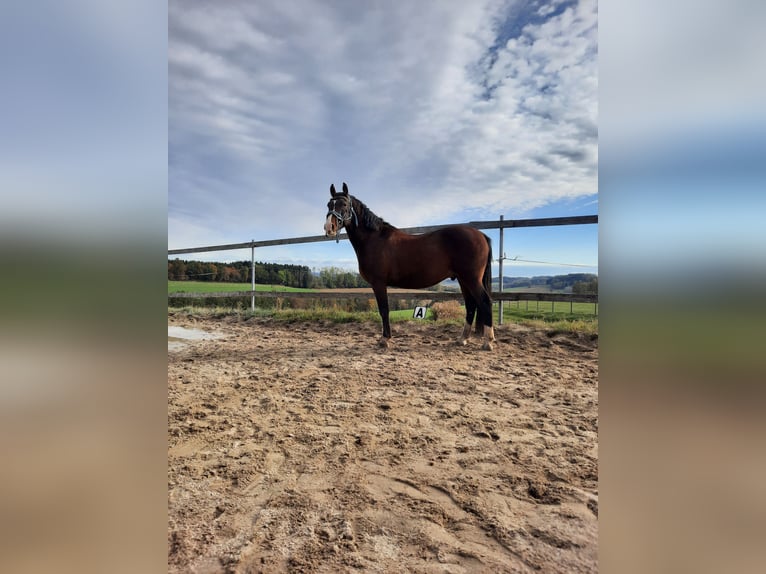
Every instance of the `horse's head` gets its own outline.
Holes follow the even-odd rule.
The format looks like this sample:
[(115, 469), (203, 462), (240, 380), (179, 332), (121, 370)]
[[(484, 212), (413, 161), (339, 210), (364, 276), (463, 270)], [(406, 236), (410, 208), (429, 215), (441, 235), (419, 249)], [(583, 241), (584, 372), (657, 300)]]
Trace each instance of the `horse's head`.
[(337, 237), (341, 228), (345, 227), (347, 223), (353, 219), (356, 224), (356, 214), (353, 209), (352, 202), (346, 183), (344, 181), (341, 194), (336, 191), (333, 183), (330, 187), (331, 199), (327, 204), (328, 210), (324, 227), (325, 235), (329, 237)]

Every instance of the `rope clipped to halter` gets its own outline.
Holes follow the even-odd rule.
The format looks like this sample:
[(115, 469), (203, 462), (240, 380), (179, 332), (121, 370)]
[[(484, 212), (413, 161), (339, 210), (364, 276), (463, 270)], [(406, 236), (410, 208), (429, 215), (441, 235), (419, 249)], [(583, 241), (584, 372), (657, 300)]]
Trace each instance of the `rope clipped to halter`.
[(345, 222), (350, 221), (353, 215), (354, 222), (358, 227), (358, 221), (356, 213), (353, 207), (352, 201), (350, 197), (345, 198), (348, 200), (350, 210), (348, 216), (346, 217), (335, 209), (335, 205), (338, 199), (333, 199), (333, 209), (329, 211), (327, 215), (333, 215), (336, 219), (338, 223), (338, 233), (336, 233), (336, 243), (339, 243), (339, 230), (345, 227)]

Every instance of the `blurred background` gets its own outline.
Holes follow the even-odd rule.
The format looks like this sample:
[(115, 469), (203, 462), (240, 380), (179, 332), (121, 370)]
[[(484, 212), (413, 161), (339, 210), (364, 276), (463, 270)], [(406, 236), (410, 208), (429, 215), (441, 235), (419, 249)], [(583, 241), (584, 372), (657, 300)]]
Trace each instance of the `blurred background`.
[(35, 1), (6, 4), (0, 22), (0, 69), (4, 70), (0, 98), (0, 255), (2, 263), (0, 287), (0, 570), (5, 572), (152, 572), (166, 569), (166, 412), (165, 297), (167, 149), (167, 7), (162, 2)]
[(766, 73), (757, 55), (766, 48), (766, 39), (757, 31), (766, 7), (756, 1), (714, 2), (604, 1), (599, 2), (599, 180), (600, 210), (599, 247), (601, 295), (600, 350), (600, 566), (604, 572), (719, 571), (757, 572), (766, 565), (766, 553), (756, 539), (766, 523), (766, 463), (763, 383), (766, 379), (763, 328), (766, 275), (766, 232), (760, 220), (766, 208), (766, 111), (761, 103), (766, 95)]
[[(13, 3), (0, 20), (0, 59), (4, 73), (0, 102), (0, 243), (3, 271), (0, 281), (0, 455), (0, 570), (11, 572), (145, 572), (166, 570), (166, 426), (167, 74), (167, 5), (144, 1), (127, 2), (66, 1)], [(766, 5), (755, 0), (666, 2), (603, 0), (599, 4), (599, 126), (600, 407), (601, 429), (600, 557), (603, 572), (692, 571), (762, 571), (766, 556), (759, 535), (766, 525), (766, 462), (763, 382), (766, 378), (763, 335), (766, 231), (760, 220), (766, 211), (766, 70), (762, 63), (766, 40), (762, 32)]]

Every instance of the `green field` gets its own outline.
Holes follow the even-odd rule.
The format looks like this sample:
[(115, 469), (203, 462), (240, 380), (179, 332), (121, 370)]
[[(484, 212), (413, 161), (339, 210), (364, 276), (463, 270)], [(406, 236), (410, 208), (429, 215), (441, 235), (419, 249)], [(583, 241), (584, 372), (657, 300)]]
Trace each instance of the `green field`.
[[(505, 301), (503, 304), (504, 316), (508, 313), (517, 314), (540, 314), (544, 313), (551, 314), (555, 314), (592, 315), (597, 314), (597, 304), (559, 301), (554, 302), (532, 301)], [(497, 310), (497, 302), (495, 302), (495, 307)]]

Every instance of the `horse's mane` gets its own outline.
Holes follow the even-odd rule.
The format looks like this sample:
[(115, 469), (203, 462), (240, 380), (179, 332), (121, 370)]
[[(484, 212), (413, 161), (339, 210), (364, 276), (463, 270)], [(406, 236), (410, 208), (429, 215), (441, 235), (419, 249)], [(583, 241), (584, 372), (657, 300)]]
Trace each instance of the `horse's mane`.
[(396, 228), (374, 213), (362, 202), (357, 198), (351, 195), (352, 201), (352, 205), (357, 215), (360, 225), (372, 231), (385, 231), (394, 229)]

